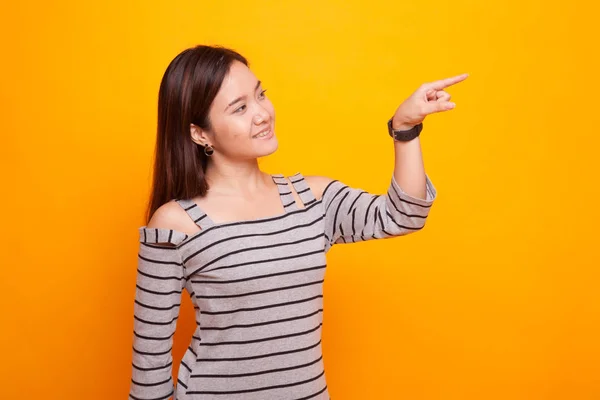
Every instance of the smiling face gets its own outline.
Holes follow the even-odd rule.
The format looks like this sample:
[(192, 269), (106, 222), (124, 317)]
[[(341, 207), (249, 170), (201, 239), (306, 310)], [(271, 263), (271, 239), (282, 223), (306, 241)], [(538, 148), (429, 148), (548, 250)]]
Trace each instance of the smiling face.
[(234, 60), (210, 108), (209, 117), (212, 129), (209, 131), (201, 129), (195, 125), (191, 125), (191, 133), (193, 141), (202, 145), (207, 143), (213, 146), (215, 153), (210, 157), (214, 161), (221, 157), (233, 160), (250, 160), (273, 153), (277, 149), (278, 144), (274, 129), (275, 115), (273, 104), (265, 95), (265, 90), (260, 82), (247, 66), (240, 62)]

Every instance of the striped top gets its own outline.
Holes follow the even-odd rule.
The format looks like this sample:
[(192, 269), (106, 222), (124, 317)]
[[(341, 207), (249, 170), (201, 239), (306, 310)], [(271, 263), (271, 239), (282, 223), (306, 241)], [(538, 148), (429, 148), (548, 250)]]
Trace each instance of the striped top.
[[(426, 174), (427, 198), (422, 199), (411, 197), (402, 190), (393, 178), (386, 195), (374, 195), (333, 180), (325, 189), (321, 199), (317, 200), (300, 173), (288, 178), (304, 205), (298, 206), (292, 194), (292, 189), (283, 175), (271, 175), (278, 186), (284, 212), (278, 216), (235, 222), (215, 223), (191, 200), (176, 200), (202, 229), (192, 235), (165, 228), (139, 227), (140, 240), (134, 310), (133, 357), (132, 378), (129, 397), (135, 400), (210, 400), (329, 399), (321, 347), (324, 278), (327, 252), (333, 244), (387, 238), (408, 234), (423, 228), (431, 206), (436, 196), (436, 190)], [(197, 327), (181, 362), (176, 383), (172, 378), (172, 345), (183, 289), (188, 292), (194, 305)]]

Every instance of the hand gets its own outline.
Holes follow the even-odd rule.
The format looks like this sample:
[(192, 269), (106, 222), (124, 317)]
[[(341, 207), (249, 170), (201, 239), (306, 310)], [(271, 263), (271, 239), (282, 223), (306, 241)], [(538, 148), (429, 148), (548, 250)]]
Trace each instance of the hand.
[(450, 102), (451, 95), (442, 90), (448, 87), (464, 80), (468, 77), (468, 74), (462, 74), (457, 76), (423, 84), (408, 98), (400, 105), (393, 116), (392, 125), (393, 129), (398, 130), (407, 130), (422, 122), (427, 115), (438, 112), (450, 110), (455, 107), (455, 103)]

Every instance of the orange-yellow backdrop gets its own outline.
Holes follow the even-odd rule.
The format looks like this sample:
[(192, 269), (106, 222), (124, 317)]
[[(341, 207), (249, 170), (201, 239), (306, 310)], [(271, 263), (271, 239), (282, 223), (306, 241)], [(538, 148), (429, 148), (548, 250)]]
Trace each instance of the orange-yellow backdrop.
[[(110, 0), (106, 2), (44, 1), (3, 2), (0, 9), (2, 55), (1, 120), (2, 244), (0, 397), (25, 399), (125, 399), (129, 384), (138, 232), (149, 190), (159, 81), (169, 61), (182, 49), (199, 43), (228, 45), (248, 57), (276, 107), (280, 150), (260, 163), (268, 173), (326, 174), (375, 193), (385, 191), (391, 175), (393, 151), (385, 124), (398, 104), (423, 82), (468, 71), (470, 79), (449, 90), (458, 107), (453, 111), (428, 117), (421, 137), (426, 169), (440, 193), (424, 230), (404, 238), (336, 247), (330, 252), (326, 279), (323, 341), (327, 377), (332, 399), (600, 399), (600, 340), (598, 166), (598, 12), (580, 1), (554, 2), (506, 0), (495, 4), (472, 0), (413, 2), (368, 1), (158, 2)], [(186, 296), (173, 350), (176, 361), (182, 356), (194, 326), (190, 302)]]

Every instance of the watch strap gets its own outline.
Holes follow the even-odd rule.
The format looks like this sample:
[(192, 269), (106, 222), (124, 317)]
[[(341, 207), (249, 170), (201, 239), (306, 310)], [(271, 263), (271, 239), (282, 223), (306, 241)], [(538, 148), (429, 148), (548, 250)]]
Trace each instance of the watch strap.
[(392, 126), (392, 122), (393, 118), (388, 121), (388, 127), (389, 135), (393, 138), (398, 141), (409, 141), (419, 136), (422, 130), (423, 126), (422, 122), (414, 126), (408, 130), (394, 130)]

